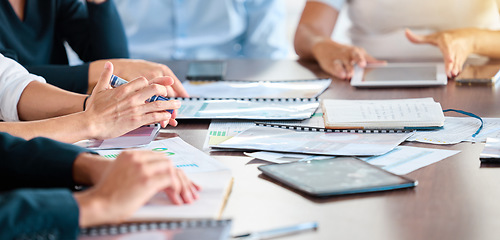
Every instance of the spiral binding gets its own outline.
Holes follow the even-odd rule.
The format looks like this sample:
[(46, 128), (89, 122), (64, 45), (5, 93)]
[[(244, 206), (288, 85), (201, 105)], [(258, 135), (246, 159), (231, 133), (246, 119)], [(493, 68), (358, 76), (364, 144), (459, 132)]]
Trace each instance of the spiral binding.
[(242, 101), (261, 102), (319, 102), (319, 98), (214, 98), (194, 97), (190, 97), (186, 98), (182, 97), (178, 97), (174, 98), (171, 98), (175, 100), (186, 101), (199, 101), (220, 100), (238, 100)]
[(134, 223), (130, 223), (115, 225), (106, 225), (94, 227), (80, 229), (80, 235), (85, 236), (102, 236), (123, 234), (141, 232), (149, 231), (154, 230), (170, 230), (179, 229), (202, 228), (206, 228), (225, 227), (231, 225), (231, 219), (223, 220), (212, 220), (208, 219), (206, 220), (176, 221), (162, 222)]
[(286, 129), (302, 131), (323, 132), (347, 133), (407, 133), (412, 132), (415, 130), (407, 129), (329, 129), (318, 127), (305, 126), (293, 125), (280, 124), (261, 122), (255, 122), (256, 126), (269, 127), (279, 128)]

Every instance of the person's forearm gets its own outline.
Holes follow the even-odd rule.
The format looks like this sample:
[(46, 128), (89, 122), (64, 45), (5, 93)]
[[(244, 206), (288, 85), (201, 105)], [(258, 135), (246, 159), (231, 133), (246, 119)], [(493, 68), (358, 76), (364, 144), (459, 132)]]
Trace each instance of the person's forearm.
[(86, 95), (78, 94), (63, 90), (48, 84), (32, 81), (24, 90), (17, 105), (19, 119), (27, 121), (45, 119), (74, 113), (83, 111), (83, 103)]
[(6, 132), (12, 135), (26, 139), (30, 139), (41, 136), (53, 139), (62, 142), (73, 143), (81, 140), (93, 138), (95, 129), (92, 129), (91, 123), (83, 117), (84, 112), (83, 112), (42, 120), (23, 122), (0, 122), (0, 131)]
[(314, 2), (307, 2), (303, 12), (295, 34), (294, 43), (295, 50), (299, 57), (305, 59), (314, 59), (312, 48), (318, 43), (325, 40), (330, 40), (339, 12), (335, 9), (328, 6), (322, 3)]
[(95, 154), (85, 152), (80, 154), (75, 160), (73, 166), (73, 178), (75, 183), (85, 185), (92, 185), (97, 183), (100, 179), (106, 170), (108, 166), (112, 163), (112, 160), (105, 158)]
[(500, 31), (489, 30), (475, 29), (471, 29), (471, 34), (474, 38), (474, 44), (473, 49), (474, 53), (485, 56), (496, 58), (500, 58), (500, 48), (497, 47), (500, 41)]

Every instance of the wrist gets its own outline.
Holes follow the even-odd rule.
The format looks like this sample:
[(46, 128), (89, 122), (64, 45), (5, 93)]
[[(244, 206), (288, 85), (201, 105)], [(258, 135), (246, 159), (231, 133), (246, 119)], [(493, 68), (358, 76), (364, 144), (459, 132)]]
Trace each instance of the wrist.
[(111, 223), (111, 219), (107, 219), (106, 208), (103, 200), (98, 197), (95, 193), (95, 189), (90, 189), (88, 190), (74, 193), (73, 195), (77, 203), (79, 210), (79, 226), (82, 228), (94, 226), (104, 224)]
[(83, 139), (101, 139), (100, 137), (100, 133), (103, 132), (98, 126), (98, 117), (93, 116), (93, 112), (88, 109), (86, 111), (78, 113), (77, 114), (81, 115), (77, 118), (79, 119), (78, 125), (83, 132), (83, 134), (85, 138)]
[(92, 185), (97, 184), (103, 175), (107, 168), (112, 162), (112, 161), (104, 158), (98, 155), (85, 152), (78, 155), (73, 165), (73, 178), (76, 183), (86, 185)]

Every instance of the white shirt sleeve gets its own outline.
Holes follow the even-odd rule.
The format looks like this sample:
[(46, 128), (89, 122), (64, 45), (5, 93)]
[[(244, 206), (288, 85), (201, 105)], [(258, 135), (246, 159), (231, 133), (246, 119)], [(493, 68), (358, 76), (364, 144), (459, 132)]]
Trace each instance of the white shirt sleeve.
[(340, 11), (340, 10), (346, 1), (347, 0), (309, 0), (307, 1), (314, 2), (320, 2), (328, 5)]
[(25, 68), (15, 61), (0, 54), (0, 120), (7, 121), (19, 121), (19, 118), (17, 110), (17, 106), (21, 95), (25, 88), (29, 83), (33, 81), (37, 81), (45, 83), (45, 79), (43, 78), (29, 73)]

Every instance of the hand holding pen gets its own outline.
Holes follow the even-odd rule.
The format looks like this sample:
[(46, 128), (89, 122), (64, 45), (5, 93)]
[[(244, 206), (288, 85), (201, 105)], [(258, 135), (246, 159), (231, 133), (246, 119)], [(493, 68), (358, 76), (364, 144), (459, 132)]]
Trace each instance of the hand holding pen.
[[(111, 75), (110, 81), (110, 85), (114, 88), (125, 84), (129, 82), (115, 75)], [(168, 98), (156, 95), (155, 95), (150, 98), (146, 100), (146, 102), (163, 101), (169, 101), (170, 99)], [(173, 114), (173, 110), (172, 109), (168, 109), (165, 111), (167, 111), (172, 114)]]
[[(90, 128), (92, 133), (89, 137), (99, 139), (105, 139), (119, 136), (131, 130), (147, 124), (160, 123), (164, 128), (168, 124), (173, 126), (177, 125), (175, 109), (180, 107), (180, 101), (163, 101), (145, 102), (153, 96), (166, 96), (167, 92), (165, 85), (172, 84), (173, 80), (169, 77), (160, 77), (149, 81), (143, 77), (138, 78), (122, 86), (113, 89), (110, 84), (110, 80), (113, 72), (113, 65), (109, 62), (107, 62), (99, 81), (93, 91), (87, 102), (87, 106), (84, 112), (88, 119), (81, 125)], [(170, 114), (166, 109), (175, 110)]]

